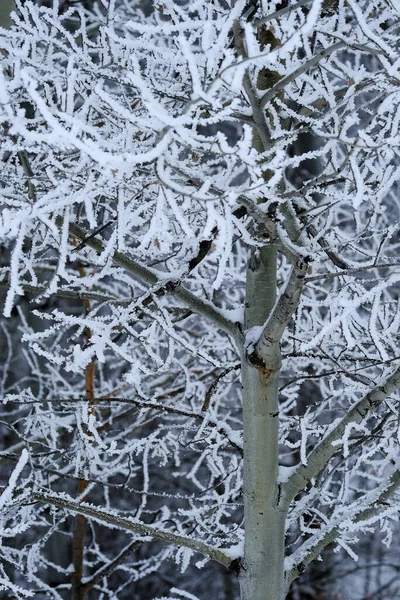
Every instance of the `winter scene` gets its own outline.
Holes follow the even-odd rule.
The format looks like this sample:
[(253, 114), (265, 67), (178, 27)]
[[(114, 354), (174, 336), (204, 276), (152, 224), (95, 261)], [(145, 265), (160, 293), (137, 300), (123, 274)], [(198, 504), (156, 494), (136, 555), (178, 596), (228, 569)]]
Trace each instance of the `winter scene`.
[(0, 0), (0, 599), (9, 600), (400, 600), (400, 0)]

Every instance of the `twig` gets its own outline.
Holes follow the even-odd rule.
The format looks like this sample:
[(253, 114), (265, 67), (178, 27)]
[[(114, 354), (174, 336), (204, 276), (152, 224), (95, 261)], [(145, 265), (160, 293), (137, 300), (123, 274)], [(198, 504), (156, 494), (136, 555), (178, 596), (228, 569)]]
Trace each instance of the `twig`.
[(91, 579), (80, 586), (80, 590), (83, 598), (97, 583), (99, 583), (102, 578), (110, 575), (118, 566), (124, 562), (128, 555), (137, 549), (142, 545), (142, 542), (134, 541), (129, 544), (109, 563), (100, 569), (93, 575)]

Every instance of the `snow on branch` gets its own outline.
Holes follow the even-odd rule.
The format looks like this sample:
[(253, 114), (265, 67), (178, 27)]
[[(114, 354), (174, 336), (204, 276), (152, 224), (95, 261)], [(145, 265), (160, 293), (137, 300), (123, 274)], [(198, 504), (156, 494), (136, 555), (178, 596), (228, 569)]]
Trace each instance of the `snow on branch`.
[(287, 592), (291, 584), (304, 571), (308, 564), (319, 557), (324, 548), (339, 538), (345, 532), (348, 521), (357, 524), (367, 520), (383, 511), (385, 506), (390, 498), (400, 487), (400, 470), (396, 470), (378, 489), (372, 493), (369, 503), (363, 498), (361, 502), (356, 502), (356, 507), (351, 514), (346, 514), (345, 507), (343, 507), (336, 519), (336, 523), (326, 526), (321, 527), (321, 529), (301, 545), (299, 549), (285, 559), (285, 585)]
[(3, 491), (0, 496), (0, 511), (10, 502), (13, 492), (16, 486), (18, 478), (27, 463), (29, 459), (29, 453), (25, 447), (22, 451), (17, 463), (9, 479), (7, 487)]
[(58, 496), (35, 492), (33, 495), (34, 500), (41, 503), (50, 505), (84, 515), (104, 524), (108, 524), (112, 527), (134, 532), (146, 537), (159, 540), (165, 543), (184, 547), (203, 554), (220, 563), (229, 568), (232, 558), (225, 554), (223, 550), (205, 543), (201, 541), (152, 526), (131, 518), (122, 517), (116, 512), (110, 512), (104, 509), (96, 507), (84, 502), (80, 503)]
[(306, 486), (312, 478), (316, 477), (321, 470), (325, 467), (332, 456), (337, 452), (341, 446), (335, 442), (340, 442), (346, 431), (347, 426), (353, 423), (358, 425), (375, 410), (392, 394), (400, 388), (400, 368), (397, 368), (384, 382), (377, 386), (352, 406), (333, 428), (332, 427), (324, 438), (310, 453), (306, 458), (305, 464), (299, 464), (284, 484), (282, 484), (282, 491), (281, 504), (287, 506)]
[(264, 326), (258, 340), (255, 344), (255, 353), (261, 357), (268, 353), (268, 349), (281, 340), (282, 335), (298, 305), (304, 285), (305, 277), (309, 267), (309, 260), (298, 260), (296, 264), (293, 266), (289, 277), (280, 293), (279, 297)]
[[(214, 306), (209, 302), (195, 295), (183, 286), (179, 280), (166, 280), (161, 277), (159, 272), (139, 264), (121, 252), (115, 251), (112, 256), (113, 262), (127, 271), (150, 285), (160, 284), (159, 296), (168, 293), (172, 293), (188, 306), (187, 307), (211, 320), (225, 331), (231, 334), (237, 335), (237, 329), (234, 322), (227, 318)], [(82, 241), (85, 240), (85, 244), (100, 253), (104, 251), (104, 246), (100, 240), (91, 236), (78, 225), (71, 223), (69, 227), (70, 234), (75, 236)], [(58, 222), (62, 222), (60, 218)]]

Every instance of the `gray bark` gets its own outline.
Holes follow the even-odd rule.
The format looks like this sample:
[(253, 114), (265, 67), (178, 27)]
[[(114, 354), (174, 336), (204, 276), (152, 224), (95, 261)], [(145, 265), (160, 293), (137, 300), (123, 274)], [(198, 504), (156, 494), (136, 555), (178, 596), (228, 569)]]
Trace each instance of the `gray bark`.
[[(245, 545), (243, 565), (239, 576), (242, 600), (284, 600), (284, 540), (286, 512), (278, 508), (278, 430), (279, 426), (278, 409), (278, 383), (281, 360), (279, 341), (268, 345), (264, 344), (260, 352), (243, 353), (242, 362), (244, 449), (244, 487)], [(276, 298), (276, 250), (271, 246), (253, 252), (249, 262), (247, 277), (245, 322), (246, 328), (263, 325), (273, 310)]]
[(14, 0), (1, 0), (0, 5), (0, 26), (7, 29), (11, 27), (12, 21), (10, 17), (11, 12), (15, 10), (15, 4)]
[[(279, 467), (279, 425), (278, 404), (279, 376), (281, 365), (280, 340), (281, 334), (275, 312), (282, 303), (282, 296), (276, 304), (277, 286), (277, 250), (271, 242), (259, 250), (253, 249), (247, 266), (245, 312), (245, 330), (264, 325), (264, 331), (255, 347), (241, 348), (242, 360), (243, 444), (243, 490), (245, 533), (244, 557), (239, 574), (241, 600), (284, 600), (284, 560), (286, 511), (279, 507), (278, 471)], [(253, 111), (253, 119), (256, 126), (253, 138), (253, 147), (260, 152), (266, 150), (270, 143), (265, 111), (260, 107), (256, 88), (252, 83), (250, 77), (246, 72), (243, 83)], [(247, 55), (239, 25), (235, 24), (234, 29), (235, 41), (238, 52), (243, 58)], [(268, 327), (272, 323), (272, 332)], [(265, 176), (269, 176), (267, 169)]]

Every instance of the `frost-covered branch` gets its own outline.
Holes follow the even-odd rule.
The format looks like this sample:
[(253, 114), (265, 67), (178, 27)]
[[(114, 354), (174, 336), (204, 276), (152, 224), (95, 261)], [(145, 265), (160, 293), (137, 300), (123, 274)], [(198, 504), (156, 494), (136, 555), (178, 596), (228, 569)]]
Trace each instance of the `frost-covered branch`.
[(282, 335), (298, 305), (304, 285), (305, 278), (309, 265), (307, 259), (296, 263), (292, 268), (291, 273), (270, 315), (255, 346), (256, 355), (261, 356), (268, 352), (268, 348), (272, 346), (281, 340)]
[(377, 386), (352, 406), (343, 418), (332, 428), (329, 431), (322, 441), (313, 449), (307, 457), (305, 464), (299, 464), (286, 482), (282, 484), (282, 488), (281, 505), (288, 507), (290, 503), (307, 485), (312, 478), (316, 477), (321, 470), (325, 467), (330, 459), (341, 448), (337, 444), (342, 438), (347, 426), (352, 423), (356, 424), (360, 423), (393, 393), (400, 388), (400, 368), (397, 368), (391, 376), (387, 378), (385, 382)]
[(140, 547), (143, 543), (139, 541), (133, 541), (120, 551), (117, 556), (103, 567), (96, 572), (90, 579), (83, 582), (80, 587), (80, 592), (83, 597), (95, 586), (105, 577), (106, 577), (113, 573), (115, 569), (125, 561), (127, 557)]
[(296, 80), (301, 74), (306, 72), (318, 65), (321, 61), (333, 53), (346, 47), (346, 42), (340, 41), (327, 48), (325, 48), (306, 62), (305, 62), (292, 73), (283, 78), (263, 95), (260, 101), (261, 108), (264, 108), (269, 102), (275, 98), (280, 91), (285, 89), (291, 82)]
[[(239, 435), (224, 424), (219, 423), (211, 416), (205, 414), (211, 398), (206, 394), (205, 400), (202, 406), (202, 412), (198, 413), (181, 409), (175, 406), (171, 406), (157, 402), (144, 400), (143, 399), (112, 397), (103, 396), (92, 400), (97, 404), (102, 403), (107, 405), (109, 403), (134, 405), (141, 409), (154, 410), (192, 419), (206, 423), (208, 427), (216, 428), (219, 434), (228, 440), (230, 445), (242, 455), (243, 453), (242, 443)], [(60, 398), (56, 399), (47, 399), (46, 402), (53, 404), (57, 404), (64, 403), (68, 404), (89, 403), (86, 399), (77, 399)], [(35, 405), (39, 401), (26, 401), (23, 405)], [(6, 456), (3, 452), (1, 456)]]
[(319, 275), (310, 276), (306, 277), (306, 282), (309, 282), (325, 280), (340, 277), (356, 275), (356, 276), (365, 271), (373, 270), (377, 269), (386, 269), (400, 266), (400, 263), (396, 262), (392, 262), (390, 263), (382, 264), (362, 265), (358, 267), (350, 268), (343, 271), (337, 272), (327, 273), (323, 273)]
[[(234, 322), (227, 318), (214, 306), (209, 302), (200, 298), (191, 292), (181, 284), (181, 282), (174, 279), (169, 280), (161, 277), (161, 273), (140, 264), (130, 258), (125, 254), (116, 250), (112, 257), (113, 262), (124, 269), (131, 274), (139, 278), (146, 283), (153, 286), (160, 282), (161, 289), (157, 294), (161, 295), (164, 293), (172, 293), (184, 303), (187, 307), (209, 319), (228, 333), (237, 335), (237, 329)], [(100, 240), (96, 238), (91, 238), (86, 231), (72, 222), (69, 226), (69, 233), (81, 240), (85, 240), (85, 244), (100, 253), (104, 251), (104, 246)]]
[(165, 543), (184, 547), (196, 552), (201, 553), (222, 564), (229, 569), (232, 560), (224, 551), (216, 547), (211, 546), (199, 540), (184, 536), (146, 524), (131, 518), (121, 517), (118, 513), (105, 510), (86, 503), (80, 503), (69, 500), (59, 496), (54, 496), (47, 494), (35, 492), (32, 497), (35, 501), (84, 515), (97, 521), (125, 531), (132, 531), (140, 535), (161, 541)]
[[(65, 289), (58, 289), (53, 292), (54, 295), (63, 298), (67, 298), (83, 300), (86, 299), (102, 302), (115, 302), (121, 305), (128, 305), (132, 301), (128, 301), (95, 291), (88, 291)], [(37, 295), (38, 296), (45, 295), (48, 290), (48, 287), (43, 285), (34, 285), (27, 283), (20, 283), (21, 289), (25, 292)], [(9, 282), (7, 276), (0, 281), (0, 287), (9, 287)]]
[[(311, 562), (319, 557), (324, 548), (339, 538), (343, 531), (343, 527), (339, 525), (335, 525), (331, 527), (322, 527), (320, 532), (317, 533), (308, 540), (302, 544), (298, 550), (286, 560), (287, 571), (285, 577), (286, 592), (288, 592), (291, 583), (303, 573), (306, 568)], [(383, 509), (386, 502), (400, 487), (400, 470), (396, 470), (391, 476), (378, 494), (374, 494), (374, 498), (371, 505), (364, 508), (364, 502), (360, 501), (360, 507), (352, 514), (351, 519), (353, 523), (359, 523), (372, 517), (377, 514)]]
[(255, 20), (254, 27), (257, 28), (261, 25), (268, 22), (272, 20), (278, 19), (286, 14), (311, 3), (313, 0), (300, 0), (291, 5), (278, 10), (271, 13), (259, 19)]

